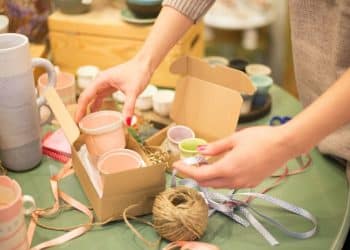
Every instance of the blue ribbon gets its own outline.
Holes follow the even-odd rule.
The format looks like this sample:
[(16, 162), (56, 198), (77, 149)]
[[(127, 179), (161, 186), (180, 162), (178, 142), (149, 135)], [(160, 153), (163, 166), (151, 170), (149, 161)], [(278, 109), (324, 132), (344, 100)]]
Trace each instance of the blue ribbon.
[[(179, 181), (179, 184), (185, 186), (198, 190), (200, 192), (207, 203), (209, 208), (208, 212), (208, 216), (212, 215), (216, 212), (220, 212), (239, 224), (245, 227), (252, 226), (273, 246), (280, 244), (275, 238), (256, 218), (253, 214), (254, 214), (266, 220), (270, 224), (274, 226), (285, 234), (293, 238), (300, 239), (306, 239), (312, 237), (317, 231), (317, 220), (311, 213), (304, 209), (284, 201), (265, 194), (251, 192), (234, 194), (231, 193), (226, 195), (221, 193), (210, 191), (206, 188), (200, 187), (193, 179), (184, 179)], [(305, 232), (298, 232), (290, 230), (284, 225), (268, 216), (258, 211), (258, 210), (248, 203), (234, 198), (237, 195), (253, 197), (264, 200), (289, 212), (295, 214), (304, 218), (312, 223), (314, 227), (310, 230)], [(184, 159), (183, 162), (188, 165), (201, 164), (206, 162), (205, 158), (201, 156), (197, 156)], [(171, 186), (174, 187), (177, 185), (176, 180), (176, 170), (172, 171)]]

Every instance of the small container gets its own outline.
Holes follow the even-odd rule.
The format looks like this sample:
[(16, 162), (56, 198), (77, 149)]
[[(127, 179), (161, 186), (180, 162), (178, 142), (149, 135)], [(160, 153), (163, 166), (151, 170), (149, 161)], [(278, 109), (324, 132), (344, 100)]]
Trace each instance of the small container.
[(161, 9), (162, 1), (163, 0), (126, 0), (126, 3), (129, 9), (139, 18), (153, 18), (157, 17)]
[(271, 77), (262, 75), (253, 75), (255, 76), (251, 76), (250, 78), (253, 84), (256, 86), (257, 90), (254, 96), (253, 103), (253, 107), (260, 107), (264, 105), (266, 101), (268, 94), (268, 92), (273, 83), (273, 79)]
[(253, 96), (249, 95), (242, 95), (243, 101), (240, 112), (240, 114), (248, 114), (251, 110), (252, 108)]
[(61, 11), (66, 14), (82, 14), (90, 11), (91, 8), (91, 4), (93, 0), (55, 0), (56, 7), (60, 8)]
[[(153, 99), (152, 101), (153, 95), (155, 95), (156, 94), (158, 90), (156, 86), (152, 85), (148, 85), (144, 91), (139, 95), (136, 101), (135, 106), (138, 109), (142, 111), (148, 110), (152, 109), (153, 105)], [(114, 100), (120, 103), (124, 103), (126, 98), (122, 91), (117, 91), (112, 94)]]
[(148, 85), (144, 91), (139, 95), (136, 101), (135, 107), (140, 110), (144, 111), (147, 110), (152, 109), (153, 105), (153, 99), (152, 101), (153, 96), (157, 93), (158, 90), (156, 86), (152, 85)]
[(182, 140), (179, 144), (180, 153), (181, 159), (191, 157), (199, 154), (197, 147), (203, 145), (207, 144), (208, 143), (204, 140), (199, 138), (190, 138), (188, 139)]
[(251, 76), (269, 76), (271, 73), (271, 68), (263, 64), (248, 64), (245, 68), (246, 73)]
[(175, 95), (175, 91), (171, 90), (160, 90), (154, 95), (153, 96), (153, 105), (154, 111), (158, 114), (162, 116), (169, 116), (170, 111), (172, 103), (173, 103)]
[(246, 60), (237, 58), (238, 59), (234, 59), (230, 60), (229, 65), (229, 67), (239, 70), (243, 72), (247, 72), (246, 71), (245, 69), (248, 64), (248, 62)]
[(0, 34), (3, 33), (7, 33), (8, 31), (9, 23), (9, 19), (8, 17), (4, 15), (0, 15)]
[[(75, 77), (73, 74), (65, 72), (58, 72), (57, 75), (57, 79), (55, 89), (65, 105), (69, 105), (77, 103), (76, 102), (76, 94)], [(42, 96), (47, 86), (48, 82), (48, 75), (45, 73), (40, 76), (38, 80), (38, 85), (39, 95)]]
[(106, 153), (102, 156), (99, 159), (97, 165), (98, 170), (103, 174), (112, 174), (120, 172), (139, 168), (144, 166), (144, 163), (141, 156), (136, 152), (128, 149), (120, 149), (116, 150), (113, 150)]
[(82, 132), (85, 136), (85, 141), (89, 154), (90, 160), (95, 164), (100, 156), (111, 150), (125, 148), (126, 144), (124, 130), (123, 125), (123, 121), (121, 113), (114, 111), (101, 111), (93, 113), (86, 116), (80, 121), (79, 126)]
[(27, 232), (25, 220), (25, 215), (30, 215), (36, 208), (34, 199), (30, 196), (26, 195), (22, 196), (22, 191), (20, 185), (14, 180), (6, 176), (0, 176), (0, 219), (1, 245), (0, 243), (1, 249), (30, 249), (30, 245), (27, 239)]
[(188, 127), (181, 125), (178, 125), (171, 127), (167, 132), (168, 145), (169, 149), (173, 155), (178, 155), (180, 151), (179, 150), (179, 144), (182, 140), (190, 138), (195, 138), (195, 133)]
[(92, 65), (85, 65), (87, 66), (82, 66), (78, 68), (77, 73), (76, 71), (77, 81), (78, 87), (82, 90), (86, 89), (96, 78), (100, 71), (101, 70), (97, 67)]
[(227, 58), (219, 56), (207, 56), (209, 57), (205, 57), (204, 60), (211, 65), (215, 65), (228, 66), (229, 64), (229, 60)]

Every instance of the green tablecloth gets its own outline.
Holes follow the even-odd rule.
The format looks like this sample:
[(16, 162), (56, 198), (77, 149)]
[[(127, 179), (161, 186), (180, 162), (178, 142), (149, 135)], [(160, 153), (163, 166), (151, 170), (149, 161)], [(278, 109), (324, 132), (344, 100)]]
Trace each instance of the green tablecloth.
[[(316, 149), (312, 151), (313, 164), (305, 173), (288, 178), (282, 185), (274, 189), (270, 194), (302, 207), (308, 210), (317, 217), (319, 225), (319, 231), (313, 238), (305, 240), (297, 240), (288, 237), (276, 229), (266, 224), (266, 228), (280, 241), (279, 249), (341, 249), (349, 227), (349, 202), (347, 181), (344, 168), (320, 155)], [(207, 231), (202, 240), (218, 245), (222, 250), (231, 249), (270, 249), (271, 247), (253, 227), (245, 228), (231, 221), (223, 215), (216, 214), (210, 218)], [(96, 227), (91, 231), (80, 237), (53, 249), (102, 249), (106, 250), (127, 249), (146, 249), (145, 245), (133, 234), (123, 222), (114, 222), (102, 227)], [(18, 181), (22, 187), (24, 193), (32, 195), (35, 199), (38, 206), (42, 208), (52, 206), (53, 198), (49, 184), (49, 177), (60, 169), (61, 165), (55, 161), (45, 158), (39, 167), (24, 173), (9, 173), (10, 176)], [(273, 108), (270, 114), (257, 123), (266, 124), (272, 115), (294, 115), (302, 108), (297, 100), (278, 87), (272, 87), (271, 92), (273, 99)], [(252, 202), (257, 208), (295, 230), (306, 230), (312, 226), (304, 220), (259, 201)], [(81, 213), (74, 211), (65, 211), (58, 218), (42, 221), (51, 225), (58, 226), (74, 225), (85, 222), (86, 218)], [(73, 175), (63, 180), (60, 185), (62, 189), (84, 203), (89, 204), (76, 177)], [(58, 236), (63, 233), (37, 228), (33, 244), (34, 245)], [(155, 240), (159, 238), (152, 228), (135, 222), (135, 226), (148, 240)], [(162, 247), (168, 242), (163, 241)], [(144, 218), (151, 219), (151, 215)], [(261, 185), (266, 185), (267, 181)]]

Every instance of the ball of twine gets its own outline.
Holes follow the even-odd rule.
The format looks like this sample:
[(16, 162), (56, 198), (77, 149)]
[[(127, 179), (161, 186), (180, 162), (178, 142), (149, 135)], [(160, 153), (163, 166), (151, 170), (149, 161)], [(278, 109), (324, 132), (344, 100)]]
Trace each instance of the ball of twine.
[(203, 235), (207, 227), (208, 221), (208, 206), (203, 198), (196, 190), (186, 187), (182, 186), (168, 189), (157, 196), (153, 206), (153, 224), (156, 231), (164, 238), (170, 241), (190, 241), (198, 239)]

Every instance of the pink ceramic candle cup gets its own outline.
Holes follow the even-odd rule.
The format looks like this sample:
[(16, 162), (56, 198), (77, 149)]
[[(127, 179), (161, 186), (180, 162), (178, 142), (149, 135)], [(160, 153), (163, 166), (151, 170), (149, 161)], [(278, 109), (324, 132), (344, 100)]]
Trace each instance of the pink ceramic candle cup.
[(131, 150), (125, 149), (121, 149), (117, 150), (113, 150), (108, 152), (99, 158), (97, 165), (98, 170), (102, 173), (105, 174), (112, 174), (120, 172), (138, 168), (142, 167), (143, 163), (143, 161), (140, 155), (136, 152)]
[[(57, 76), (57, 80), (55, 88), (58, 94), (62, 100), (65, 105), (75, 104), (76, 102), (76, 94), (75, 77), (73, 74), (65, 72), (58, 72)], [(44, 74), (39, 77), (38, 82), (38, 87), (39, 95), (42, 96), (47, 86), (48, 82), (48, 74)]]
[[(0, 176), (0, 242), (1, 250), (7, 250), (14, 249), (25, 250), (29, 249), (29, 245), (27, 239), (26, 225), (24, 218), (24, 214), (30, 214), (35, 208), (35, 204), (33, 198), (29, 196), (22, 196), (21, 188), (18, 183), (8, 177), (4, 176)], [(23, 203), (30, 203), (31, 208), (25, 209)]]
[(95, 166), (98, 158), (109, 151), (114, 149), (118, 149), (125, 148), (126, 143), (123, 125), (123, 121), (121, 113), (114, 111), (100, 111), (98, 112), (92, 113), (86, 116), (80, 121), (79, 126), (83, 134), (85, 134), (85, 142), (89, 153), (90, 159)]
[(180, 152), (178, 145), (182, 140), (195, 137), (195, 133), (189, 127), (181, 125), (178, 125), (171, 127), (167, 132), (168, 145), (169, 149), (173, 155), (178, 155)]

